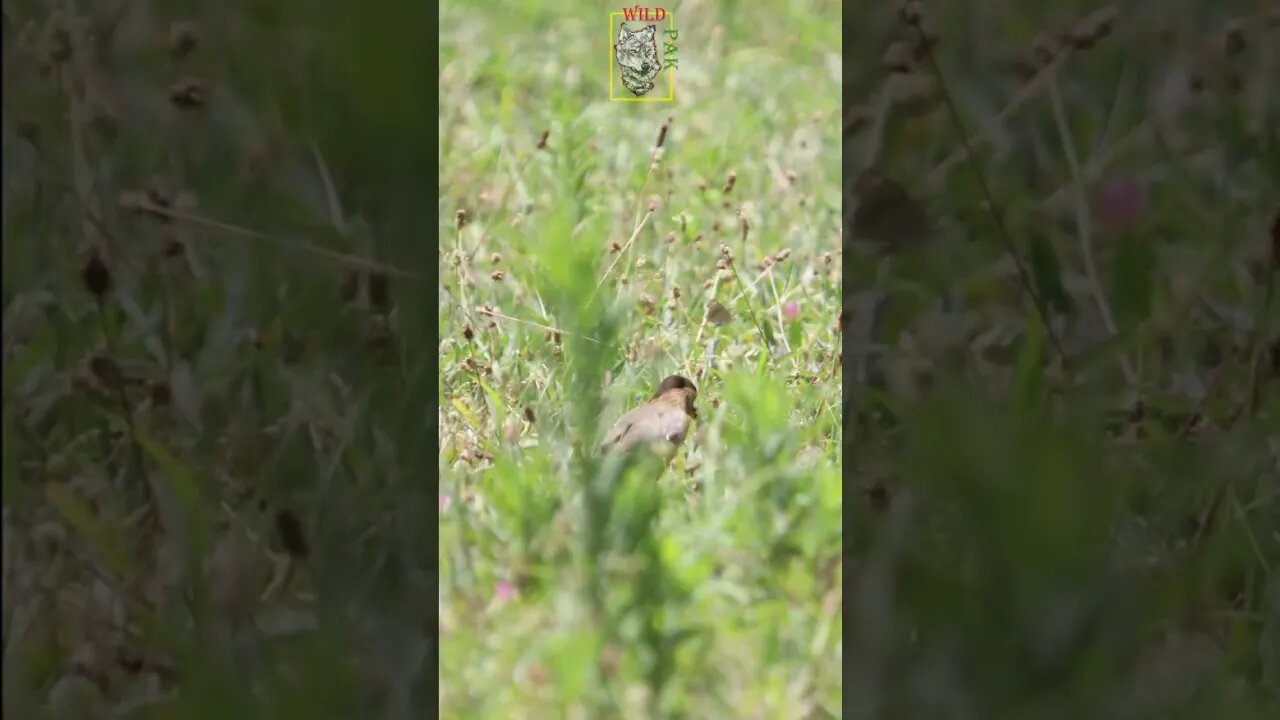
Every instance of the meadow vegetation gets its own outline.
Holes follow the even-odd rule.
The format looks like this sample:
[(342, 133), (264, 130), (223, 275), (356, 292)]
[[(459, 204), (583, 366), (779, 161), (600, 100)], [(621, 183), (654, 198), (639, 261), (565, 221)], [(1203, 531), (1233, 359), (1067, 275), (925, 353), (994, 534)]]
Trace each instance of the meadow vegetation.
[[(739, 7), (729, 3), (685, 2), (669, 6), (679, 34), (674, 104), (609, 101), (610, 6), (534, 2), (512, 7), (450, 1), (441, 8), (440, 150), (441, 556), (441, 715), (456, 718), (743, 717), (840, 716), (840, 213), (838, 8), (830, 1)], [(700, 420), (690, 444), (661, 478), (600, 461), (594, 450), (608, 424), (677, 371), (699, 387)]]
[(1275, 288), (1280, 264), (1280, 105), (1276, 98), (1278, 13), (1254, 3), (1175, 1), (1139, 4), (1001, 2), (864, 4), (844, 40), (847, 245), (846, 358), (845, 568), (848, 631), (845, 717), (867, 718), (1265, 718), (1280, 710), (1280, 429), (1280, 321)]
[(431, 231), (430, 52), (421, 32), (431, 21), (416, 2), (377, 3), (353, 14), (346, 3), (277, 1), (206, 4), (145, 0), (141, 2), (5, 2), (3, 21), (3, 451), (3, 716), (22, 719), (161, 718), (421, 718), (433, 707), (434, 432)]

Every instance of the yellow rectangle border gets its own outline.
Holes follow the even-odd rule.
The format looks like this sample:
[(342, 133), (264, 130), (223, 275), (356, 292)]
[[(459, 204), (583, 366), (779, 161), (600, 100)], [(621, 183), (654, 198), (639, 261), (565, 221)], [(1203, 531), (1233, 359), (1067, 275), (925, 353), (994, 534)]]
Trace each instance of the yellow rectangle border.
[[(611, 12), (609, 16), (610, 27), (609, 56), (609, 100), (615, 102), (674, 102), (674, 68), (668, 68), (669, 80), (669, 92), (668, 96), (660, 98), (632, 97), (614, 97), (614, 77), (613, 73), (615, 60), (614, 43), (615, 36), (613, 32), (614, 23), (613, 18), (619, 16), (624, 16), (624, 12)], [(669, 12), (670, 28), (674, 32), (674, 14)]]

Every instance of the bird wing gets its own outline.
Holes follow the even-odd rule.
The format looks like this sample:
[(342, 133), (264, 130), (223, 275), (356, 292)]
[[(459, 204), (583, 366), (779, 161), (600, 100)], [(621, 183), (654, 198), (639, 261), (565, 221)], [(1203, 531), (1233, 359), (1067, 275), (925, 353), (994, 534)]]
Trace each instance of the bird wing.
[(689, 425), (689, 416), (681, 409), (665, 406), (648, 406), (635, 409), (620, 418), (610, 430), (601, 446), (601, 451), (606, 452), (615, 449), (628, 449), (637, 445), (663, 441), (678, 445), (683, 442)]
[(611, 428), (600, 446), (601, 453), (606, 452), (616, 447), (626, 434), (632, 425), (630, 418), (631, 413), (629, 413), (618, 420)]

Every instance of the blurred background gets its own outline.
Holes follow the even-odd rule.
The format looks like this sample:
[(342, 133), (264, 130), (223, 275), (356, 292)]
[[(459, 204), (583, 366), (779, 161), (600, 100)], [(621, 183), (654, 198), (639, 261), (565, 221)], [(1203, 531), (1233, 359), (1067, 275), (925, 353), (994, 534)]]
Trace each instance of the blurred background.
[(861, 718), (1264, 718), (1280, 713), (1280, 386), (1280, 320), (1275, 289), (1279, 267), (1276, 6), (1170, 0), (1158, 3), (1024, 2), (855, 3), (845, 9), (844, 117), (846, 377), (845, 556), (848, 639), (844, 714)]
[(355, 9), (348, 3), (269, 0), (210, 4), (156, 2), (6, 2), (3, 12), (4, 716), (16, 718), (416, 718), (430, 714), (434, 613), (424, 606), (433, 586), (434, 349), (428, 320), (431, 248), (429, 101), (433, 17), (421, 3), (388, 2)]

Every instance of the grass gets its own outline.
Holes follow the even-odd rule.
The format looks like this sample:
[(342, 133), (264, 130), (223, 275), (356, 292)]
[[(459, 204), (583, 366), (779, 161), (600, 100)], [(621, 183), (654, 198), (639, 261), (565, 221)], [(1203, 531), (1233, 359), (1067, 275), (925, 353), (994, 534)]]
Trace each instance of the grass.
[(1279, 708), (1280, 448), (1276, 443), (1280, 334), (1274, 289), (1280, 258), (1276, 172), (1278, 102), (1266, 79), (1276, 72), (1275, 21), (1253, 7), (1190, 2), (1107, 9), (1093, 4), (928, 3), (920, 30), (891, 7), (860, 13), (856, 43), (846, 38), (846, 181), (872, 168), (902, 189), (894, 194), (868, 182), (845, 199), (853, 207), (846, 281), (848, 384), (847, 482), (845, 533), (849, 641), (844, 714), (862, 718), (1262, 718)]
[[(334, 3), (234, 3), (199, 10), (177, 2), (106, 3), (7, 3), (4, 10), (4, 475), (4, 716), (19, 718), (228, 718), (418, 717), (429, 704), (434, 655), (422, 599), (431, 595), (433, 427), (427, 246), (419, 238), (421, 188), (432, 186), (425, 97), (402, 96), (400, 88), (426, 82), (405, 24), (414, 8), (399, 3), (397, 26), (375, 11), (352, 20)], [(367, 51), (389, 40), (396, 48)]]
[[(454, 2), (441, 9), (441, 388), (441, 715), (447, 717), (782, 717), (794, 713), (840, 716), (840, 288), (838, 44), (834, 3), (778, 4), (744, 13), (706, 2), (671, 5), (680, 40), (675, 105), (608, 101), (608, 9), (530, 3), (518, 9)], [(599, 462), (593, 453), (606, 423), (648, 395), (663, 376), (679, 371), (699, 386), (701, 415), (692, 445), (661, 478)]]

